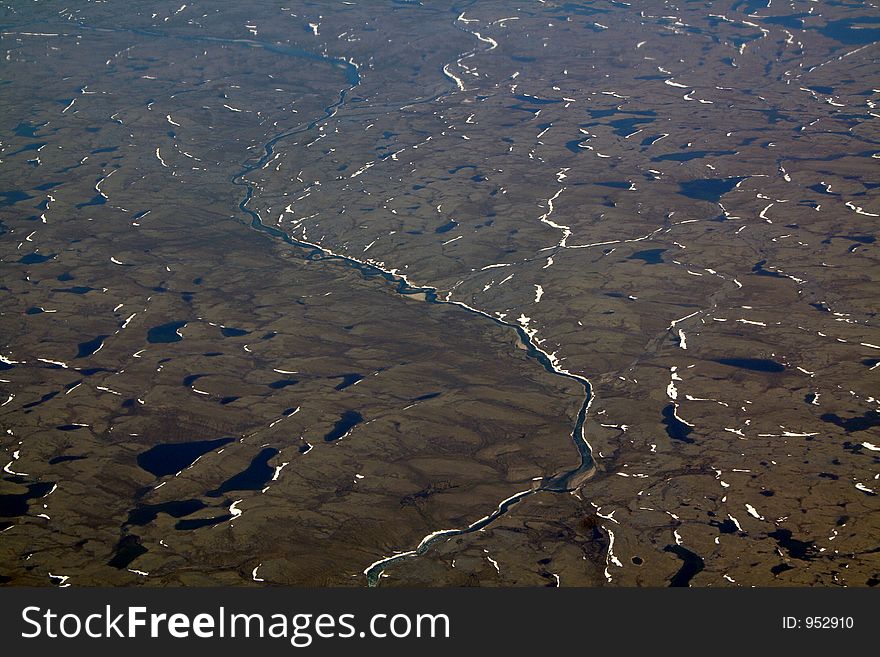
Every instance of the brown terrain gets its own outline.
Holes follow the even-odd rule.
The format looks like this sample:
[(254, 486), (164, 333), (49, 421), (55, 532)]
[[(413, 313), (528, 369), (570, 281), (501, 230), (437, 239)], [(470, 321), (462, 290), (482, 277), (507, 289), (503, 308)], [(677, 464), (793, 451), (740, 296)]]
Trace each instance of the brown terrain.
[(878, 234), (880, 174), (880, 11), (869, 2), (664, 2), (286, 3), (189, 2), (8, 4), (0, 9), (0, 419), (0, 582), (11, 585), (678, 586), (875, 586), (880, 580), (880, 362)]

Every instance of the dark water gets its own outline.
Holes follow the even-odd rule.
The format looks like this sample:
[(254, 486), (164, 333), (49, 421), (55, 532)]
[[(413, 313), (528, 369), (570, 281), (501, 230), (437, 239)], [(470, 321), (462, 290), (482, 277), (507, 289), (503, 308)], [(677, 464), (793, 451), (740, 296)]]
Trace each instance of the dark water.
[(754, 371), (772, 373), (779, 373), (785, 371), (785, 366), (775, 361), (768, 359), (744, 358), (721, 358), (713, 361), (723, 365)]
[(689, 198), (697, 200), (702, 200), (717, 203), (726, 194), (735, 188), (738, 183), (747, 178), (745, 177), (729, 177), (731, 178), (713, 179), (698, 179), (679, 183), (680, 188), (679, 193)]
[(688, 436), (694, 429), (674, 416), (677, 407), (674, 403), (670, 403), (662, 410), (663, 423), (666, 427), (666, 431), (669, 437), (675, 440), (691, 444), (696, 441)]
[(79, 344), (76, 359), (87, 357), (95, 353), (99, 349), (100, 349), (108, 335), (100, 335), (93, 339)]
[(40, 498), (48, 494), (54, 486), (54, 482), (39, 482), (27, 485), (27, 492), (16, 494), (0, 494), (0, 517), (14, 517), (26, 515), (28, 512), (30, 500)]
[(61, 456), (52, 458), (48, 461), (49, 465), (54, 465), (62, 463), (86, 459), (88, 457), (73, 455), (67, 456)]
[(570, 151), (576, 154), (582, 153), (585, 149), (581, 147), (581, 144), (585, 143), (590, 140), (590, 137), (585, 137), (581, 138), (575, 139), (569, 141), (565, 143), (565, 147)]
[(789, 570), (793, 570), (794, 568), (793, 566), (783, 563), (771, 567), (770, 572), (775, 575), (778, 575)]
[(717, 528), (721, 534), (735, 534), (738, 530), (736, 524), (730, 519), (728, 518), (721, 522), (716, 520), (712, 520), (708, 523), (712, 526)]
[(336, 423), (331, 431), (324, 436), (325, 442), (331, 442), (342, 437), (352, 428), (363, 421), (363, 417), (358, 411), (345, 411), (340, 419)]
[(780, 548), (786, 550), (791, 558), (802, 560), (809, 560), (815, 557), (818, 551), (813, 541), (803, 541), (793, 538), (793, 533), (789, 530), (780, 528), (772, 532), (768, 533), (768, 536), (776, 540)]
[(876, 242), (876, 237), (872, 235), (833, 235), (822, 243), (826, 243), (834, 238), (843, 239), (855, 242), (861, 244), (872, 244)]
[(37, 401), (27, 403), (22, 406), (23, 409), (29, 409), (35, 407), (52, 399), (59, 394), (59, 391), (54, 391), (45, 394)]
[(10, 206), (22, 201), (34, 198), (34, 197), (20, 190), (12, 190), (10, 191), (0, 192), (0, 207)]
[(625, 138), (635, 134), (641, 129), (641, 126), (654, 122), (657, 119), (651, 118), (644, 118), (632, 117), (634, 118), (618, 119), (609, 122), (608, 125), (612, 127), (612, 132), (617, 135)]
[(560, 99), (553, 99), (541, 98), (534, 96), (526, 94), (518, 94), (513, 97), (522, 101), (527, 102), (538, 105), (558, 104), (564, 102)]
[(250, 490), (261, 490), (271, 479), (274, 474), (274, 468), (268, 465), (269, 461), (279, 453), (278, 449), (270, 448), (265, 448), (253, 459), (247, 469), (228, 479), (216, 489), (206, 494), (212, 497), (218, 497), (229, 491)]
[[(847, 45), (865, 45), (880, 41), (880, 27), (876, 27), (880, 22), (876, 15), (834, 21), (830, 21), (825, 25), (816, 29), (825, 36)], [(872, 27), (864, 27), (868, 24)]]
[(758, 10), (767, 8), (770, 4), (770, 0), (741, 0), (740, 2), (736, 2), (731, 8), (732, 11), (740, 10), (747, 14), (751, 14), (757, 12)]
[(537, 118), (540, 108), (536, 107), (528, 107), (521, 104), (514, 104), (505, 106), (509, 109), (513, 109), (528, 112), (532, 114), (534, 118)]
[(760, 276), (764, 276), (778, 278), (784, 278), (786, 277), (778, 272), (763, 268), (767, 261), (765, 260), (761, 260), (753, 266), (751, 273)]
[(46, 123), (36, 124), (32, 124), (29, 122), (21, 122), (13, 129), (13, 133), (17, 136), (28, 138), (33, 138), (37, 137), (37, 133), (40, 128), (46, 125)]
[(208, 374), (193, 374), (185, 377), (182, 381), (182, 385), (185, 387), (191, 387), (198, 379), (202, 378)]
[(177, 330), (186, 326), (187, 321), (176, 321), (150, 328), (147, 337), (147, 341), (152, 344), (163, 343), (171, 343), (181, 341), (182, 337), (177, 332)]
[(107, 200), (103, 195), (97, 194), (88, 201), (76, 205), (76, 208), (80, 209), (86, 207), (93, 206), (97, 206), (104, 205)]
[(208, 526), (212, 526), (231, 520), (234, 516), (231, 514), (226, 514), (210, 518), (188, 519), (181, 520), (175, 524), (175, 530), (193, 530)]
[(27, 265), (38, 264), (46, 262), (55, 258), (57, 254), (52, 254), (44, 255), (35, 252), (22, 256), (18, 261), (19, 263)]
[(148, 551), (140, 542), (140, 538), (133, 535), (129, 535), (122, 538), (117, 545), (115, 554), (107, 565), (119, 569), (127, 568), (134, 560)]
[[(75, 368), (79, 373), (85, 376), (91, 376), (98, 373), (107, 372), (113, 372), (114, 370), (106, 368), (99, 368)], [(55, 367), (60, 367), (59, 365)]]
[(225, 337), (239, 337), (247, 335), (251, 332), (246, 330), (230, 327), (222, 327), (221, 330), (221, 334)]
[(96, 290), (96, 288), (85, 286), (73, 286), (66, 288), (53, 288), (51, 292), (60, 293), (66, 293), (79, 295), (83, 295), (89, 292)]
[(654, 157), (650, 159), (656, 162), (663, 161), (687, 162), (695, 159), (699, 159), (708, 156), (719, 156), (736, 154), (736, 151), (726, 150), (716, 150), (712, 151), (707, 150), (703, 151), (688, 151), (677, 153), (671, 153)]
[(632, 254), (627, 259), (643, 260), (646, 264), (657, 264), (665, 262), (663, 261), (662, 254), (667, 250), (662, 248), (655, 249), (651, 249), (639, 251)]
[(767, 16), (761, 18), (761, 22), (769, 24), (781, 25), (781, 26), (796, 30), (799, 30), (803, 28), (805, 24), (805, 19), (811, 15), (807, 13), (797, 13), (795, 14), (780, 16)]
[(126, 524), (130, 525), (143, 526), (155, 520), (161, 512), (176, 518), (180, 518), (191, 514), (206, 507), (205, 503), (197, 499), (189, 499), (187, 500), (173, 501), (156, 504), (146, 505), (142, 505), (129, 512), (129, 514)]
[(880, 413), (873, 410), (868, 410), (863, 415), (846, 418), (842, 418), (836, 414), (832, 413), (827, 413), (820, 416), (822, 421), (834, 424), (842, 428), (848, 432), (855, 432), (867, 430), (876, 426), (880, 426)]
[[(841, 447), (845, 450), (857, 455), (865, 454), (866, 450), (865, 446), (860, 442), (843, 441)], [(839, 477), (830, 473), (820, 473), (820, 477), (831, 479), (836, 481)], [(868, 491), (861, 491), (866, 495), (875, 496), (878, 494)], [(878, 462), (878, 457), (873, 457), (874, 462)]]
[(342, 381), (336, 387), (335, 385), (335, 390), (342, 390), (352, 385), (353, 385), (359, 381), (363, 380), (363, 376), (357, 373), (349, 373), (347, 374), (341, 375)]
[(268, 384), (268, 387), (274, 390), (279, 390), (291, 386), (298, 385), (299, 381), (295, 379), (280, 379)]
[(664, 136), (661, 132), (660, 134), (650, 135), (644, 138), (639, 144), (644, 147), (651, 146)]
[(435, 232), (439, 234), (445, 233), (452, 230), (458, 226), (458, 222), (454, 221), (450, 221), (435, 229)]
[(6, 155), (6, 157), (10, 157), (25, 152), (33, 151), (37, 151), (41, 148), (46, 145), (46, 142), (39, 142), (26, 145), (18, 150), (13, 152)]
[(664, 549), (665, 552), (671, 552), (684, 562), (680, 569), (670, 580), (669, 587), (688, 587), (692, 578), (704, 569), (705, 565), (703, 559), (696, 554), (681, 546), (677, 545), (667, 545)]
[(209, 452), (217, 449), (235, 440), (232, 436), (211, 440), (207, 440), (177, 443), (166, 443), (157, 445), (137, 456), (137, 464), (143, 469), (158, 477), (177, 473), (190, 465), (199, 457)]

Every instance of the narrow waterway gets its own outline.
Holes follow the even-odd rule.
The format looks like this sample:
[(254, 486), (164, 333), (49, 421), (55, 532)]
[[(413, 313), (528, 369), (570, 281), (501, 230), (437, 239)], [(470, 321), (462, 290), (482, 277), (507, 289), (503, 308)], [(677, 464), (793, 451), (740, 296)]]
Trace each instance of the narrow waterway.
[[(584, 423), (592, 398), (592, 388), (588, 379), (554, 365), (548, 353), (541, 349), (524, 327), (505, 321), (459, 301), (440, 299), (437, 288), (412, 284), (406, 276), (348, 256), (335, 253), (325, 246), (296, 239), (278, 228), (265, 225), (258, 213), (247, 206), (254, 196), (254, 187), (247, 179), (248, 174), (263, 167), (274, 155), (276, 145), (284, 139), (313, 129), (320, 123), (333, 116), (345, 103), (348, 96), (360, 83), (360, 76), (355, 64), (345, 62), (349, 87), (341, 91), (335, 102), (325, 108), (323, 114), (309, 123), (276, 135), (263, 145), (263, 156), (247, 164), (230, 179), (233, 184), (245, 187), (246, 193), (238, 207), (250, 217), (250, 225), (253, 229), (270, 235), (300, 249), (303, 259), (338, 262), (357, 270), (366, 278), (380, 278), (390, 285), (396, 294), (419, 298), (428, 304), (451, 305), (517, 333), (528, 357), (535, 360), (549, 373), (576, 381), (582, 386), (584, 395), (570, 436), (580, 455), (580, 462), (575, 468), (542, 480), (535, 486), (501, 501), (493, 512), (465, 528), (436, 531), (423, 538), (419, 545), (413, 550), (398, 553), (374, 562), (364, 572), (369, 586), (376, 586), (383, 572), (394, 563), (422, 555), (433, 545), (458, 535), (479, 531), (504, 514), (521, 499), (538, 492), (568, 492), (575, 488), (591, 474), (595, 465), (591, 448), (584, 434)], [(273, 52), (300, 57), (300, 50), (266, 47)], [(345, 60), (320, 57), (336, 67)], [(258, 45), (247, 40), (248, 45)]]
[[(429, 304), (456, 306), (465, 312), (515, 332), (528, 358), (533, 359), (550, 374), (575, 381), (583, 388), (583, 397), (571, 434), (572, 440), (579, 453), (580, 461), (576, 467), (553, 476), (544, 478), (528, 489), (517, 493), (500, 502), (494, 511), (464, 528), (435, 531), (423, 538), (415, 549), (397, 553), (374, 562), (364, 572), (369, 586), (376, 586), (383, 572), (395, 563), (420, 556), (434, 545), (455, 536), (475, 532), (485, 528), (525, 497), (540, 492), (568, 492), (580, 486), (593, 472), (595, 465), (591, 448), (584, 434), (584, 422), (593, 397), (589, 379), (555, 365), (549, 354), (541, 349), (525, 327), (506, 321), (459, 301), (439, 298), (437, 288), (411, 283), (407, 276), (346, 255), (337, 254), (325, 246), (296, 239), (276, 227), (265, 225), (258, 213), (248, 207), (254, 196), (254, 185), (246, 179), (248, 174), (261, 168), (275, 155), (275, 146), (285, 139), (314, 129), (320, 124), (333, 116), (344, 106), (349, 95), (362, 81), (357, 65), (344, 59), (321, 55), (281, 44), (266, 43), (250, 39), (236, 39), (207, 36), (173, 36), (154, 31), (99, 28), (82, 25), (86, 29), (101, 31), (124, 31), (143, 36), (232, 44), (263, 49), (276, 54), (319, 62), (344, 71), (349, 86), (340, 91), (334, 102), (325, 107), (322, 114), (309, 122), (279, 133), (262, 145), (263, 155), (256, 160), (252, 159), (230, 178), (230, 182), (246, 190), (238, 208), (249, 218), (250, 227), (297, 248), (303, 259), (339, 263), (359, 271), (366, 279), (382, 279), (397, 294), (420, 299)], [(407, 100), (404, 105), (431, 101), (436, 96)], [(455, 92), (456, 84), (451, 82), (447, 93)], [(458, 58), (472, 55), (477, 51), (468, 51)]]

